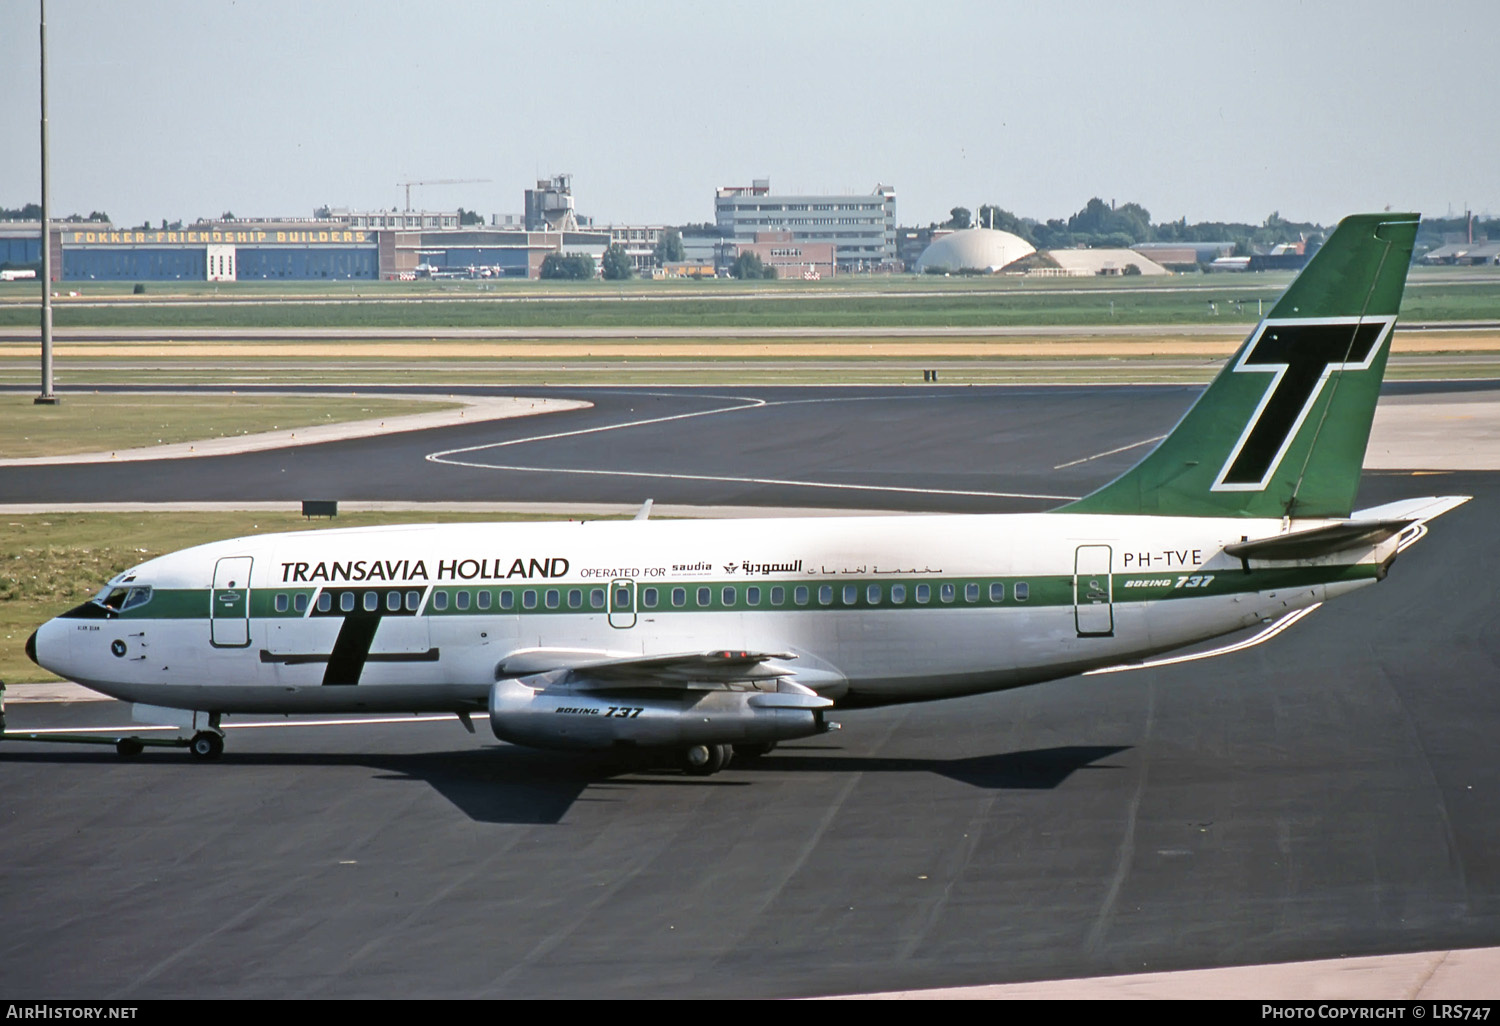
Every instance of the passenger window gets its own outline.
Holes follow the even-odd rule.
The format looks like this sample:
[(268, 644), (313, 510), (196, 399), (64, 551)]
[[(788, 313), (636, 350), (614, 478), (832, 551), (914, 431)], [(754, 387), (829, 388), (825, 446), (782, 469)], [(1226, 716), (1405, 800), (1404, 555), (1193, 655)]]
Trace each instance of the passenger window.
[[(407, 611), (414, 612), (417, 610), (420, 604), (421, 595), (420, 591), (414, 590), (410, 590), (405, 593), (405, 607)], [(481, 602), (482, 605), (488, 604)]]
[(820, 604), (825, 605), (830, 605), (833, 600), (833, 589), (831, 585), (823, 585), (819, 587), (818, 596)]
[(968, 583), (965, 588), (965, 600), (970, 603), (978, 601), (980, 596), (980, 587), (978, 583)]
[[(400, 592), (396, 591), (389, 591), (385, 597), (385, 603), (387, 611), (396, 612), (400, 610), (402, 606), (402, 596)], [(467, 593), (463, 593), (464, 600), (463, 607), (467, 607)]]
[(642, 602), (642, 607), (650, 609), (654, 609), (657, 605), (659, 596), (656, 588), (646, 588), (641, 592)]
[(882, 591), (881, 586), (873, 584), (866, 587), (866, 599), (869, 604), (873, 605), (877, 605), (881, 602), (882, 596)]
[(304, 593), (299, 593), (293, 597), (293, 609), (298, 613), (302, 613), (306, 611), (308, 604), (308, 596)]
[(705, 587), (701, 587), (697, 589), (697, 603), (699, 607), (705, 607), (710, 606), (712, 601), (711, 588)]
[(456, 610), (467, 610), (470, 605), (470, 593), (466, 591), (460, 591), (454, 594), (454, 602)]
[(570, 589), (568, 593), (568, 608), (577, 609), (582, 607), (582, 593), (580, 589)]
[(432, 596), (431, 605), (435, 610), (440, 611), (446, 610), (448, 606), (448, 594), (443, 591), (437, 591)]
[(732, 587), (723, 587), (721, 596), (724, 606), (732, 606), (736, 604), (737, 596), (737, 588)]
[(499, 593), (499, 603), (501, 609), (508, 610), (514, 608), (515, 602), (515, 592), (506, 590)]
[(274, 607), (276, 612), (281, 613), (287, 612), (289, 607), (288, 596), (284, 593), (277, 593), (274, 598)]
[(352, 612), (355, 608), (356, 601), (354, 593), (350, 592), (343, 592), (340, 596), (340, 609), (344, 612)]
[(770, 589), (769, 601), (772, 606), (778, 607), (784, 604), (785, 600), (785, 588), (777, 586)]
[(906, 586), (900, 584), (892, 585), (891, 592), (891, 601), (895, 604), (899, 604), (904, 603), (906, 596)]
[(526, 589), (522, 594), (522, 606), (526, 609), (534, 609), (537, 605), (537, 591), (530, 589)]
[(486, 590), (479, 592), (477, 596), (477, 605), (479, 609), (488, 610), (492, 604), (492, 593)]
[(380, 602), (380, 596), (378, 592), (372, 591), (368, 591), (363, 594), (362, 605), (364, 610), (368, 612), (378, 611)]
[(319, 612), (330, 612), (332, 605), (332, 599), (331, 594), (325, 591), (320, 593), (317, 600), (317, 608)]
[(858, 587), (855, 585), (845, 585), (842, 590), (843, 592), (843, 602), (847, 605), (854, 605), (858, 600)]
[(915, 599), (918, 604), (926, 604), (930, 601), (931, 593), (930, 585), (924, 584), (920, 584), (915, 587)]
[(1014, 598), (1018, 601), (1023, 602), (1028, 600), (1029, 596), (1029, 584), (1026, 582), (1016, 582), (1013, 589)]
[(546, 607), (550, 609), (555, 609), (559, 607), (560, 603), (560, 592), (556, 589), (547, 589), (545, 596)]
[(808, 604), (810, 591), (808, 586), (796, 586), (794, 593), (794, 600), (797, 605), (804, 605)]
[(686, 597), (686, 593), (685, 589), (681, 587), (677, 587), (672, 590), (672, 602), (673, 606), (680, 607), (685, 605)]
[(1002, 602), (1004, 599), (1004, 583), (996, 582), (990, 585), (989, 594), (991, 602)]
[(945, 603), (949, 603), (953, 601), (956, 596), (956, 586), (951, 583), (944, 583), (940, 585), (939, 592), (940, 600)]
[(745, 597), (747, 605), (756, 606), (760, 604), (761, 594), (761, 589), (758, 587), (747, 587)]
[(590, 604), (593, 609), (602, 609), (605, 604), (605, 594), (603, 588), (595, 588), (590, 590)]

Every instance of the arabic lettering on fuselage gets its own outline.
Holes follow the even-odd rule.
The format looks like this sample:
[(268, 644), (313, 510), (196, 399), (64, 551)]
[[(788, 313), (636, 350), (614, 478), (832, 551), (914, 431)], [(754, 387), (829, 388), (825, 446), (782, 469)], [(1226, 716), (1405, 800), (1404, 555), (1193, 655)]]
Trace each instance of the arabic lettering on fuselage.
[(749, 560), (745, 560), (737, 564), (733, 563), (725, 564), (724, 568), (727, 573), (733, 574), (737, 572), (741, 572), (747, 575), (760, 575), (764, 576), (777, 573), (796, 573), (801, 572), (803, 564), (802, 560), (778, 563), (762, 563)]
[(822, 575), (864, 575), (868, 574), (883, 575), (906, 575), (939, 574), (943, 572), (941, 568), (935, 569), (928, 567), (897, 568), (884, 571), (877, 566), (871, 567), (864, 566), (831, 569), (825, 566), (820, 566), (819, 571)]

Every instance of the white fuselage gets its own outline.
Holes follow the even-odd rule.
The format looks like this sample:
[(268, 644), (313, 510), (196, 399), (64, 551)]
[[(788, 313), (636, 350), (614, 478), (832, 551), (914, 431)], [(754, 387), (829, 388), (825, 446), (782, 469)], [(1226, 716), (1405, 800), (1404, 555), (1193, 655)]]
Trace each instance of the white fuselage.
[(1158, 653), (1263, 622), (1375, 580), (1396, 540), (1320, 559), (1246, 564), (1222, 552), (1224, 545), (1325, 523), (1235, 519), (1040, 514), (793, 519), (440, 525), (315, 531), (241, 538), (193, 548), (146, 562), (112, 582), (117, 588), (150, 588), (149, 598), (117, 615), (84, 607), (46, 623), (36, 634), (37, 661), (52, 671), (124, 700), (210, 712), (409, 711), (481, 709), (496, 679), (595, 659), (722, 650), (788, 653), (794, 680), (850, 705), (932, 699), (1024, 685)]

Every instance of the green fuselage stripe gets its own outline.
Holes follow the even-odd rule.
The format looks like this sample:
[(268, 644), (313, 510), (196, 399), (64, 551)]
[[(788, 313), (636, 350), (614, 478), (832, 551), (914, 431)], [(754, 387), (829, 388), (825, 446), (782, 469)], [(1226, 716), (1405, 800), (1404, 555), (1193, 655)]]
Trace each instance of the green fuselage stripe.
[[(694, 612), (799, 612), (1072, 606), (1076, 600), (1073, 575), (1040, 576), (909, 578), (842, 577), (792, 581), (699, 580), (636, 584), (631, 606), (617, 605), (617, 612), (657, 615)], [(1270, 591), (1373, 579), (1378, 573), (1375, 564), (1361, 564), (1184, 573), (1117, 573), (1109, 576), (1113, 605)], [(515, 586), (389, 585), (357, 589), (363, 591), (417, 593), (421, 616), (437, 617), (514, 615), (603, 614), (609, 611), (607, 582)], [(261, 588), (252, 590), (248, 616), (253, 619), (296, 619), (346, 615), (336, 604), (326, 611), (317, 610), (317, 588)], [(203, 620), (209, 617), (211, 592), (207, 589), (155, 589), (149, 602), (117, 615), (122, 620)], [(481, 607), (481, 594), (488, 594), (488, 604)]]

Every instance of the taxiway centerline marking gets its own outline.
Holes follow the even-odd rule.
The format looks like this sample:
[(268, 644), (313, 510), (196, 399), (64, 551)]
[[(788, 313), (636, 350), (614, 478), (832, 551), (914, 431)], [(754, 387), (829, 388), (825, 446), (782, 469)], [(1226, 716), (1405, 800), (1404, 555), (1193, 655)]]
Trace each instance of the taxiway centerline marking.
[(645, 478), (664, 480), (702, 481), (804, 487), (853, 491), (873, 491), (894, 493), (1030, 499), (1049, 501), (1074, 501), (1078, 496), (927, 488), (865, 484), (853, 484), (782, 479), (644, 471), (611, 470), (488, 464), (450, 458), (457, 455), (534, 442), (551, 440), (706, 416), (779, 406), (823, 402), (868, 401), (876, 397), (858, 397), (769, 401), (747, 397), (727, 396), (744, 400), (740, 405), (612, 424), (435, 452), (424, 456), (425, 460), (446, 465), (502, 471)]
[(443, 458), (454, 455), (535, 442), (552, 440), (699, 417), (769, 405), (766, 401), (748, 397), (730, 396), (726, 397), (712, 396), (712, 398), (728, 398), (741, 400), (740, 405), (603, 425), (589, 428), (553, 433), (453, 449), (428, 454), (425, 459), (432, 462), (471, 466), (484, 466), (481, 464), (469, 464)]
[(1126, 451), (1164, 439), (1167, 435), (1158, 435), (1109, 450), (1054, 466), (1052, 469), (1057, 470), (1063, 469)]

